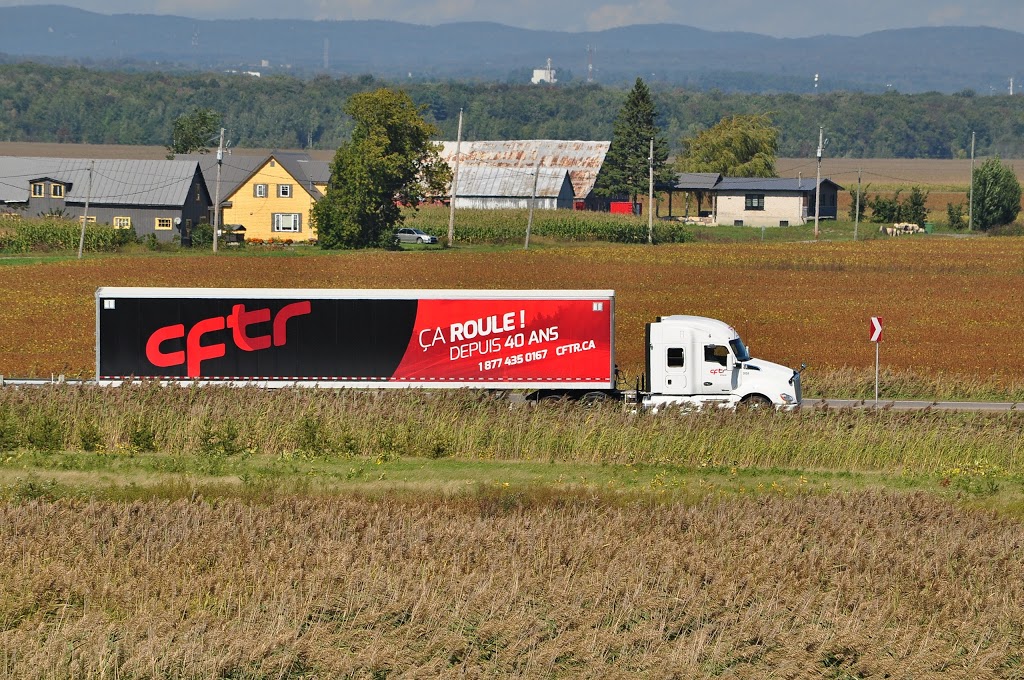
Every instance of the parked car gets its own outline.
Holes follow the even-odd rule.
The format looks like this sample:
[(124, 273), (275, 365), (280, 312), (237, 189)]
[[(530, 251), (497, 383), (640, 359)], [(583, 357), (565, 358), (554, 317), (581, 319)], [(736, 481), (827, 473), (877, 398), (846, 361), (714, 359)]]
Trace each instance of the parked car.
[(437, 238), (418, 229), (412, 228), (401, 228), (394, 233), (394, 237), (397, 242), (402, 243), (434, 244), (438, 242)]

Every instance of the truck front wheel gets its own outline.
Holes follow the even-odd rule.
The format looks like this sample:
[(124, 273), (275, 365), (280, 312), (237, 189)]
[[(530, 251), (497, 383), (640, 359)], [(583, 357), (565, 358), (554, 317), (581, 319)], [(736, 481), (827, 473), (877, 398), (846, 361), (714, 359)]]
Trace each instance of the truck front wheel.
[(752, 394), (743, 398), (737, 406), (737, 410), (750, 411), (759, 411), (771, 409), (773, 405), (770, 399), (763, 395), (759, 394)]

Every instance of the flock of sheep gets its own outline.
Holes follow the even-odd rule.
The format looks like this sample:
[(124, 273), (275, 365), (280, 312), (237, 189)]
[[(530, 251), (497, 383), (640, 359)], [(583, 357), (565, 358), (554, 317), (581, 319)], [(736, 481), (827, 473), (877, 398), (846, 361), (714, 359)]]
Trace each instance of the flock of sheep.
[(879, 228), (880, 233), (884, 233), (889, 236), (894, 236), (919, 233), (924, 233), (925, 229), (917, 224), (911, 223), (894, 223), (891, 227), (883, 225)]

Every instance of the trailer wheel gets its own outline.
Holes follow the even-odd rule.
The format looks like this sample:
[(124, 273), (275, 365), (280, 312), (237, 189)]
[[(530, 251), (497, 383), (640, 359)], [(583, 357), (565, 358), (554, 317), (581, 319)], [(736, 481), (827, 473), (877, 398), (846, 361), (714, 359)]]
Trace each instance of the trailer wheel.
[(590, 392), (586, 392), (579, 400), (580, 403), (585, 406), (594, 406), (602, 404), (608, 400), (608, 396), (606, 393), (598, 391), (592, 391)]
[(737, 410), (754, 412), (768, 410), (773, 407), (771, 400), (765, 396), (760, 394), (751, 394), (742, 399), (737, 406)]

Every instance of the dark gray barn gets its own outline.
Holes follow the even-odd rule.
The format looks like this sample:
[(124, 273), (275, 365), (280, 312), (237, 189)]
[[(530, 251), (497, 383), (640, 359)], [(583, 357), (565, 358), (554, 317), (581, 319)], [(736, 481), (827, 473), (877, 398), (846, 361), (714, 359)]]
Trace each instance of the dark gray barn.
[(197, 160), (150, 160), (72, 159), (1, 156), (0, 161), (0, 213), (12, 213), (30, 217), (57, 215), (78, 221), (84, 214), (87, 200), (89, 205), (87, 219), (89, 223), (108, 224), (116, 228), (134, 228), (139, 237), (154, 233), (160, 241), (170, 241), (176, 235), (187, 241), (193, 225), (209, 220), (212, 201)]

